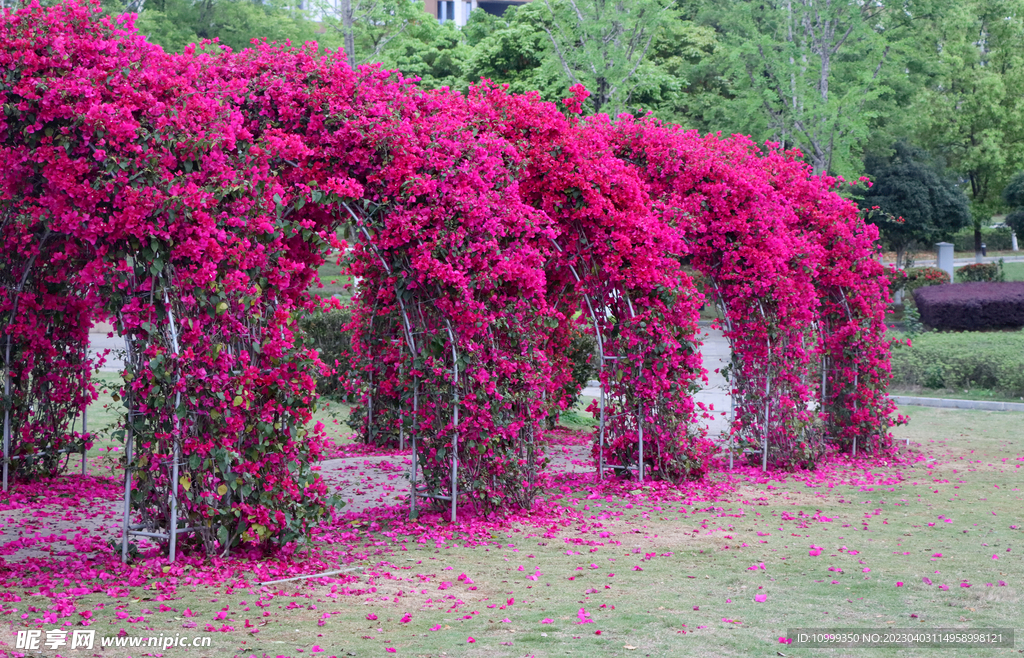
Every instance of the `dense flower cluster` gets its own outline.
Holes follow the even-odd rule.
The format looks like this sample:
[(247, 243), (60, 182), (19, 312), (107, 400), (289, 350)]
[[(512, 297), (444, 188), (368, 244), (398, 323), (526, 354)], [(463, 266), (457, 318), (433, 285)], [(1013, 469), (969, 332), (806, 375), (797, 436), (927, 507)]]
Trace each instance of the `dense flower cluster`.
[[(131, 346), (122, 393), (131, 409), (123, 431), (134, 435), (133, 503), (144, 524), (160, 528), (167, 518), (169, 494), (176, 498), (182, 524), (197, 528), (207, 550), (225, 550), (243, 540), (290, 539), (300, 535), (325, 512), (326, 490), (310, 466), (320, 455), (322, 436), (304, 430), (316, 401), (312, 373), (318, 363), (316, 353), (296, 342), (294, 313), (310, 302), (305, 291), (333, 231), (292, 217), (275, 203), (281, 188), (274, 168), (288, 156), (289, 143), (241, 114), (248, 82), (227, 70), (219, 53), (164, 54), (126, 24), (99, 17), (98, 8), (66, 4), (43, 9), (37, 5), (6, 13), (0, 27), (4, 115), (0, 121), (0, 156), (6, 164), (0, 177), (5, 246), (3, 270), (31, 283), (22, 290), (10, 285), (2, 291), (4, 319), (18, 329), (19, 353), (33, 356), (18, 367), (55, 372), (48, 393), (81, 408), (93, 395), (80, 375), (67, 377), (63, 362), (82, 363), (90, 320), (112, 318)], [(16, 450), (25, 453), (44, 441), (36, 409), (22, 414)], [(176, 444), (181, 456), (176, 482), (171, 477)], [(49, 348), (60, 339), (65, 349)]]
[(889, 416), (895, 408), (884, 394), (889, 378), (888, 342), (885, 337), (884, 314), (889, 299), (885, 271), (875, 258), (876, 230), (859, 219), (856, 207), (835, 193), (836, 179), (813, 177), (795, 153), (780, 152), (770, 144), (764, 153), (743, 137), (702, 136), (654, 121), (620, 121), (616, 127), (621, 157), (634, 163), (646, 174), (655, 208), (679, 231), (687, 246), (683, 260), (704, 278), (707, 295), (723, 310), (723, 327), (734, 357), (728, 371), (736, 405), (734, 430), (741, 448), (757, 449), (759, 461), (788, 466), (810, 466), (824, 454), (828, 437), (849, 450), (855, 437), (877, 451), (890, 446)]
[[(888, 300), (882, 267), (872, 259), (874, 234), (849, 204), (790, 155), (737, 138), (704, 137), (653, 121), (573, 115), (586, 91), (575, 87), (568, 117), (534, 95), (517, 96), (485, 83), (465, 94), (421, 90), (394, 73), (367, 66), (353, 72), (341, 55), (263, 43), (236, 54), (210, 43), (174, 56), (145, 43), (129, 23), (100, 17), (97, 8), (71, 4), (6, 11), (0, 30), (4, 116), (0, 122), (2, 228), (6, 241), (0, 309), (19, 350), (36, 353), (43, 370), (70, 352), (77, 377), (60, 375), (50, 384), (76, 409), (88, 402), (84, 337), (90, 320), (110, 317), (131, 347), (124, 380), (129, 412), (124, 429), (135, 441), (133, 504), (145, 523), (161, 528), (171, 497), (210, 551), (304, 535), (332, 503), (312, 464), (323, 454), (323, 432), (304, 430), (316, 405), (315, 376), (323, 365), (304, 343), (296, 318), (320, 307), (305, 291), (327, 251), (345, 247), (349, 271), (362, 282), (352, 308), (353, 352), (364, 438), (381, 445), (416, 436), (425, 494), (452, 498), (451, 485), (482, 508), (529, 504), (535, 492), (541, 422), (565, 403), (572, 367), (565, 353), (575, 331), (593, 331), (602, 348), (601, 381), (608, 395), (607, 436), (595, 437), (607, 463), (675, 480), (698, 477), (709, 468), (713, 446), (700, 430), (692, 394), (702, 376), (696, 320), (704, 299), (692, 277), (699, 274), (725, 312), (738, 400), (737, 435), (753, 441), (767, 435), (773, 463), (811, 463), (823, 453), (822, 415), (839, 441), (871, 437), (884, 449), (891, 405), (883, 393), (889, 371), (882, 313)], [(19, 451), (43, 433), (22, 423)], [(70, 347), (46, 352), (31, 341), (63, 339)], [(339, 243), (335, 231), (346, 224), (353, 247)], [(176, 448), (182, 453), (176, 482), (169, 465)]]

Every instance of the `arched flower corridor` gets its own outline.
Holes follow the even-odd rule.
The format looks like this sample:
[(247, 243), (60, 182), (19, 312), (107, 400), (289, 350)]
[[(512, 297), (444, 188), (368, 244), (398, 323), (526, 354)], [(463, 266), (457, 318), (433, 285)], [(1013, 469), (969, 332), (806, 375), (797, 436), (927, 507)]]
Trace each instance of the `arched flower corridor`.
[[(582, 87), (560, 107), (482, 83), (466, 93), (422, 90), (396, 73), (365, 65), (353, 71), (340, 54), (267, 43), (236, 53), (212, 43), (171, 55), (144, 41), (131, 24), (102, 17), (96, 6), (70, 4), (5, 11), (0, 27), (0, 155), (0, 319), (4, 376), (5, 487), (54, 471), (62, 451), (79, 451), (91, 439), (73, 424), (95, 397), (87, 348), (91, 323), (109, 320), (129, 346), (123, 374), (125, 473), (124, 550), (133, 534), (222, 555), (241, 545), (283, 545), (310, 534), (336, 503), (316, 469), (329, 439), (310, 420), (317, 405), (316, 380), (325, 367), (298, 325), (326, 305), (306, 290), (331, 252), (347, 249), (349, 273), (360, 280), (349, 326), (363, 438), (379, 445), (412, 446), (413, 508), (485, 514), (530, 506), (541, 489), (546, 418), (574, 398), (569, 345), (580, 331), (594, 336), (601, 389), (592, 452), (601, 477), (645, 478), (680, 483), (745, 458), (764, 468), (812, 468), (827, 452), (887, 453), (894, 406), (888, 397), (887, 279), (874, 251), (877, 233), (837, 191), (842, 181), (813, 175), (795, 154), (737, 136), (702, 135), (648, 118), (579, 116)], [(731, 436), (709, 437), (698, 421), (708, 410), (693, 399), (703, 380), (698, 321), (706, 303), (717, 307), (733, 356), (727, 374), (734, 400)]]

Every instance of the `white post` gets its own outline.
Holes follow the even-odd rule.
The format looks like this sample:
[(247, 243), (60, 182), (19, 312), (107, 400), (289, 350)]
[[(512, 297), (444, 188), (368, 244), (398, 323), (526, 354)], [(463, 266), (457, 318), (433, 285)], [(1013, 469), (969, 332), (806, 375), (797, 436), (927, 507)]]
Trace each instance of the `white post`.
[(935, 245), (937, 249), (937, 267), (947, 272), (951, 283), (954, 279), (954, 245), (946, 242), (940, 242)]
[[(83, 444), (82, 453), (82, 461), (81, 468), (83, 477), (87, 474), (87, 450)], [(83, 435), (88, 434), (87, 425), (87, 407), (82, 409), (82, 431)]]
[(1012, 251), (1019, 251), (1018, 242), (1017, 237), (1015, 232), (1011, 231), (1011, 239)]
[(412, 458), (410, 482), (411, 496), (410, 495), (411, 502), (410, 519), (414, 520), (418, 518), (418, 514), (416, 498), (417, 474), (417, 447), (416, 443), (417, 433), (418, 404), (419, 382), (418, 377), (414, 376), (413, 389), (413, 421), (411, 438)]
[(10, 359), (12, 338), (10, 333), (8, 333), (6, 344), (5, 362), (4, 397), (3, 451), (2, 478), (2, 489), (5, 494), (9, 488), (9, 470), (11, 446), (11, 424), (10, 411), (11, 389), (12, 385), (11, 378), (11, 368)]
[(639, 403), (638, 406), (637, 412), (638, 432), (639, 454), (639, 480), (642, 485), (644, 479), (644, 447), (643, 430), (642, 407)]

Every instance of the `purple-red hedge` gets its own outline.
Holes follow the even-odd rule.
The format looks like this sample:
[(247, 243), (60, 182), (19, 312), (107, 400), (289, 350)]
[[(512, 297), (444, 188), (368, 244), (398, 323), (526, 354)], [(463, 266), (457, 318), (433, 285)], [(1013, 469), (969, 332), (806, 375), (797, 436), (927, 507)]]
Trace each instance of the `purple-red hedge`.
[(928, 326), (940, 329), (967, 330), (999, 329), (1024, 327), (1024, 282), (977, 282), (926, 287), (914, 291), (914, 296), (920, 312), (922, 322)]

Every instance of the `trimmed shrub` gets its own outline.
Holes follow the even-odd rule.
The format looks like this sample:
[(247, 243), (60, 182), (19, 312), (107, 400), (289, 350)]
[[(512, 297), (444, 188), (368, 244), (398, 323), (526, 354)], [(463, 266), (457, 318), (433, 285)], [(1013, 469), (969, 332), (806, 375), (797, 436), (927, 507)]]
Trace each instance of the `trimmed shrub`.
[(922, 288), (914, 291), (915, 301), (920, 311), (922, 323), (934, 328), (965, 331), (1024, 327), (1024, 282), (986, 282), (955, 284)]
[(572, 332), (572, 338), (567, 355), (572, 365), (572, 379), (565, 388), (565, 392), (570, 408), (577, 404), (587, 381), (597, 378), (599, 370), (598, 365), (598, 358), (596, 354), (597, 345), (596, 338), (592, 335), (577, 329)]
[(308, 315), (301, 320), (301, 325), (311, 346), (317, 350), (322, 361), (333, 370), (333, 374), (324, 375), (317, 378), (317, 392), (322, 396), (339, 401), (352, 401), (344, 386), (346, 381), (359, 378), (358, 372), (352, 371), (351, 354), (351, 331), (346, 329), (352, 319), (349, 310), (333, 309)]
[(926, 266), (926, 267), (907, 268), (905, 281), (902, 287), (908, 292), (912, 292), (920, 288), (929, 286), (942, 285), (950, 283), (948, 272), (935, 267)]
[(914, 338), (911, 346), (892, 350), (892, 387), (917, 387), (964, 390), (974, 388), (990, 389), (1002, 395), (1012, 397), (1024, 397), (1024, 332), (960, 332), (956, 333), (930, 333)]
[[(999, 227), (982, 229), (982, 242), (986, 244), (987, 250), (1012, 250), (1012, 244), (1011, 229), (1005, 225)], [(974, 252), (975, 248), (973, 227), (956, 232), (953, 237), (954, 250), (964, 252)]]
[(998, 263), (978, 263), (966, 265), (955, 270), (955, 275), (956, 281), (961, 283), (972, 282), (995, 282), (1004, 281), (1005, 277), (1002, 266), (1002, 260)]

